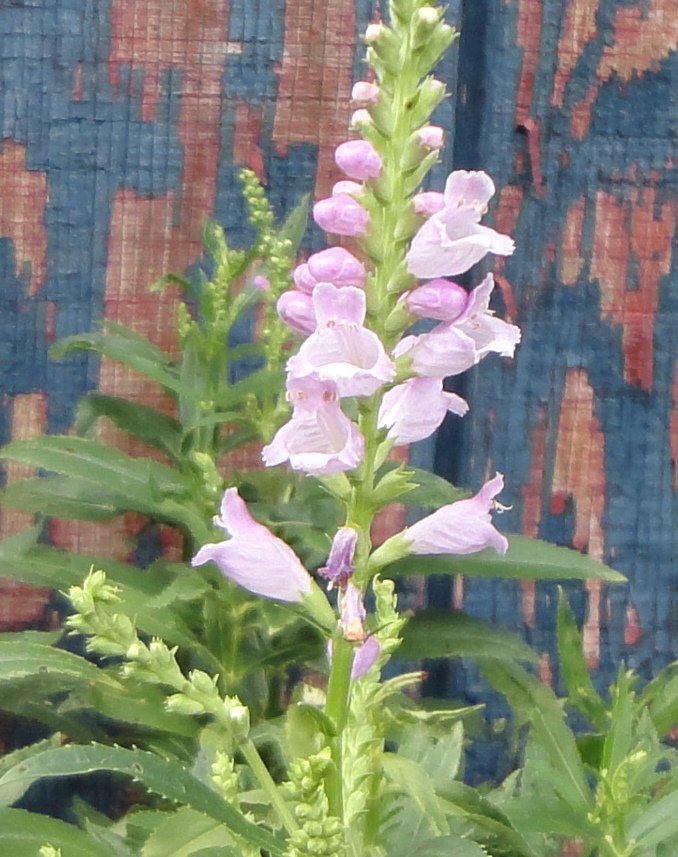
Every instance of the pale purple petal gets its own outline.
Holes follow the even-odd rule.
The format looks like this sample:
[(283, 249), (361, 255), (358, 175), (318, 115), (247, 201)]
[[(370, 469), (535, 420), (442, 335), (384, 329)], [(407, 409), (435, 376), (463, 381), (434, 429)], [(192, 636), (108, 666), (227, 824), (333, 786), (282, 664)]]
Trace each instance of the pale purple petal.
[(299, 290), (306, 292), (310, 295), (318, 281), (311, 275), (311, 274), (307, 263), (302, 263), (295, 268), (293, 272), (293, 279), (295, 284)]
[(417, 137), (421, 145), (430, 150), (437, 150), (443, 147), (444, 141), (444, 131), (442, 127), (432, 125), (428, 125), (421, 128), (417, 131)]
[(311, 579), (296, 555), (289, 546), (252, 518), (235, 488), (227, 489), (222, 501), (220, 525), (233, 536), (229, 540), (203, 546), (192, 559), (192, 566), (199, 566), (211, 560), (217, 565), (222, 574), (249, 591), (267, 598), (289, 602), (298, 602), (311, 591)]
[(327, 232), (349, 236), (361, 235), (367, 230), (369, 222), (369, 216), (366, 210), (350, 196), (345, 194), (338, 195), (318, 201), (313, 208), (313, 216), (317, 224)]
[(347, 195), (352, 197), (356, 197), (362, 193), (363, 189), (363, 185), (354, 181), (348, 180), (342, 180), (335, 183), (332, 188), (331, 196)]
[(331, 247), (314, 254), (310, 257), (307, 264), (310, 275), (318, 282), (331, 283), (338, 287), (351, 286), (359, 287), (363, 286), (366, 274), (364, 265), (347, 250), (341, 247)]
[(473, 339), (451, 322), (437, 325), (432, 331), (416, 336), (407, 336), (397, 345), (393, 352), (395, 357), (408, 356), (411, 360), (411, 369), (415, 374), (439, 378), (460, 374), (479, 362), (480, 358)]
[(339, 527), (333, 539), (326, 565), (318, 569), (318, 574), (324, 578), (330, 581), (330, 586), (338, 586), (343, 589), (352, 575), (354, 570), (353, 562), (358, 536), (357, 532), (351, 527)]
[(443, 209), (444, 205), (444, 197), (442, 193), (433, 191), (425, 191), (417, 194), (413, 197), (414, 213), (429, 217), (437, 213)]
[(362, 642), (365, 637), (364, 621), (366, 613), (361, 592), (354, 584), (349, 581), (345, 589), (340, 596), (340, 624), (344, 638), (351, 642)]
[(354, 102), (365, 106), (370, 104), (374, 104), (378, 100), (379, 92), (379, 86), (375, 83), (364, 81), (359, 81), (354, 84), (352, 90), (351, 97)]
[(354, 680), (366, 674), (375, 663), (380, 653), (380, 646), (378, 640), (373, 636), (368, 636), (355, 652), (351, 673), (351, 679)]
[(503, 476), (497, 473), (494, 478), (486, 483), (474, 497), (445, 506), (404, 530), (402, 535), (409, 544), (410, 552), (416, 554), (447, 554), (464, 555), (476, 552), (491, 546), (500, 554), (504, 554), (508, 547), (508, 541), (492, 524), (490, 511), (494, 505), (494, 498), (503, 488)]
[(316, 321), (311, 294), (296, 289), (289, 289), (281, 294), (277, 302), (276, 307), (278, 314), (285, 324), (293, 330), (304, 335), (312, 333), (316, 327)]
[(479, 216), (483, 213), (495, 192), (495, 186), (489, 175), (482, 171), (467, 171), (459, 170), (451, 173), (447, 179), (444, 193), (446, 206), (454, 207), (469, 206), (477, 209)]
[(414, 316), (436, 319), (442, 321), (450, 321), (458, 319), (464, 312), (469, 301), (469, 294), (463, 287), (451, 281), (439, 278), (430, 281), (410, 292), (406, 298), (408, 309)]
[(491, 352), (507, 357), (513, 357), (516, 345), (520, 342), (521, 333), (518, 327), (495, 317), (493, 313), (489, 308), (490, 295), (494, 287), (494, 279), (491, 273), (471, 293), (466, 309), (455, 322), (456, 326), (473, 339), (477, 350), (481, 357)]
[(340, 144), (335, 151), (335, 161), (338, 167), (342, 170), (351, 178), (363, 181), (375, 178), (380, 174), (382, 165), (380, 156), (371, 144), (364, 140), (352, 140)]
[(388, 436), (396, 446), (406, 445), (426, 438), (435, 432), (442, 422), (449, 409), (461, 416), (468, 410), (468, 406), (461, 397), (445, 392), (440, 378), (428, 377), (418, 377), (410, 379), (388, 391), (384, 396), (378, 415), (378, 427), (388, 429)]
[(361, 326), (364, 322), (366, 311), (366, 299), (365, 294), (361, 289), (350, 286), (339, 288), (329, 282), (322, 282), (317, 285), (313, 293), (313, 303), (318, 326), (327, 325), (347, 324)]

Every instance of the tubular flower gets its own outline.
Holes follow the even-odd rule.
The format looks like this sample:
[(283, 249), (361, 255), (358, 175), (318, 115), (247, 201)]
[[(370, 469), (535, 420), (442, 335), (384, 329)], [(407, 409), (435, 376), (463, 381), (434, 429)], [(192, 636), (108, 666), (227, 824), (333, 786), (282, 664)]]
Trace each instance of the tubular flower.
[(402, 538), (408, 545), (410, 554), (448, 554), (463, 555), (473, 553), (492, 546), (500, 555), (506, 553), (508, 542), (505, 536), (495, 529), (491, 520), (490, 511), (494, 508), (503, 509), (494, 499), (504, 487), (503, 475), (497, 473), (493, 479), (485, 483), (478, 493), (473, 497), (444, 506), (406, 529), (395, 538)]
[(340, 396), (370, 396), (382, 385), (391, 381), (395, 374), (395, 368), (376, 334), (363, 326), (366, 309), (366, 299), (363, 291), (350, 286), (340, 289), (329, 283), (319, 283), (313, 291), (313, 304), (318, 327), (302, 345), (297, 355), (288, 360), (287, 368), (292, 378), (312, 377), (336, 383)]
[(419, 317), (436, 319), (442, 321), (451, 321), (459, 318), (466, 309), (469, 301), (469, 293), (461, 286), (451, 281), (438, 278), (428, 282), (410, 292), (406, 298), (407, 306), (411, 314)]
[[(406, 355), (411, 359), (411, 370), (418, 374), (439, 378), (460, 373), (470, 368), (491, 352), (508, 357), (513, 356), (516, 344), (520, 341), (520, 328), (495, 317), (489, 307), (490, 295), (494, 287), (494, 278), (490, 273), (466, 298), (466, 306), (453, 320), (438, 324), (432, 331), (416, 336), (406, 336), (396, 347), (394, 354), (397, 358)], [(414, 312), (409, 303), (410, 299), (424, 311), (427, 304), (439, 315), (446, 311), (443, 305), (446, 300), (450, 314), (454, 311), (454, 304), (461, 299), (460, 287), (452, 283), (448, 285), (454, 288), (454, 297), (443, 298), (440, 293), (445, 290), (440, 284), (446, 281), (435, 280), (421, 287), (423, 294), (415, 297), (420, 289), (414, 290), (407, 299), (409, 308)]]
[(388, 436), (396, 446), (406, 445), (427, 438), (439, 427), (448, 411), (462, 417), (468, 412), (469, 407), (465, 400), (456, 394), (444, 391), (441, 378), (417, 377), (412, 378), (388, 391), (384, 396), (378, 417), (378, 427), (388, 429)]
[(348, 236), (357, 236), (366, 232), (369, 222), (369, 216), (367, 212), (353, 197), (346, 194), (340, 194), (318, 201), (313, 208), (313, 217), (317, 224), (327, 232)]
[(375, 178), (380, 174), (382, 166), (381, 158), (372, 145), (364, 140), (350, 140), (339, 145), (335, 151), (335, 161), (338, 167), (352, 179), (363, 181)]
[(362, 461), (364, 444), (362, 434), (341, 410), (336, 386), (331, 381), (320, 381), (307, 377), (298, 379), (293, 377), (288, 380), (288, 399), (292, 402), (294, 410), (290, 421), (280, 428), (270, 443), (262, 449), (262, 457), (266, 466), (273, 466), (288, 460), (293, 469), (318, 475), (330, 475), (355, 468)]
[(365, 281), (366, 272), (363, 264), (346, 249), (336, 246), (318, 252), (309, 257), (307, 264), (310, 275), (318, 282), (328, 282), (338, 287), (349, 286), (361, 287)]
[(414, 213), (429, 217), (439, 212), (443, 209), (445, 204), (443, 194), (435, 191), (424, 191), (417, 194), (413, 197)]
[(449, 276), (463, 273), (490, 252), (500, 255), (512, 255), (515, 245), (511, 238), (479, 223), (494, 190), (494, 183), (484, 172), (455, 171), (449, 176), (445, 188), (443, 208), (428, 219), (415, 235), (406, 258), (408, 271), (415, 276), (425, 278)]
[(328, 590), (335, 586), (344, 591), (348, 582), (354, 571), (353, 561), (358, 535), (354, 529), (349, 527), (340, 527), (335, 534), (327, 561), (327, 565), (318, 569), (318, 574), (329, 581)]
[(224, 575), (243, 588), (269, 599), (291, 602), (299, 602), (311, 592), (311, 578), (292, 549), (251, 516), (244, 502), (239, 496), (236, 488), (228, 488), (224, 494), (219, 515), (214, 520), (215, 525), (226, 531), (231, 538), (221, 542), (204, 545), (192, 559), (192, 565), (197, 566), (213, 561)]

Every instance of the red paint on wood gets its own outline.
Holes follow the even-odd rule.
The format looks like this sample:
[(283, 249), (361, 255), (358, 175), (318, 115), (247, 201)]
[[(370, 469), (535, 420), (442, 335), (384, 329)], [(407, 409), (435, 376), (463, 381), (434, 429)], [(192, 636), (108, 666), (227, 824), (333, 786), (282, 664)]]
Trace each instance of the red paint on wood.
[[(517, 185), (507, 185), (500, 190), (496, 207), (493, 213), (493, 223), (497, 230), (506, 234), (513, 234), (516, 229), (523, 199), (523, 188)], [(495, 257), (494, 274), (495, 280), (501, 291), (505, 306), (505, 317), (507, 321), (516, 321), (517, 311), (511, 283), (502, 273), (504, 268), (505, 261), (504, 257)]]
[(253, 170), (261, 181), (265, 182), (264, 166), (259, 142), (261, 133), (262, 117), (262, 110), (260, 106), (237, 103), (235, 113), (235, 124), (233, 138), (233, 163), (248, 167)]
[(674, 489), (678, 491), (678, 358), (674, 364), (674, 370), (672, 390), (672, 398), (673, 406), (671, 414), (670, 429), (671, 454), (674, 479)]
[[(557, 430), (552, 489), (554, 496), (562, 502), (563, 498), (570, 497), (574, 500), (574, 531), (572, 546), (589, 554), (595, 559), (602, 560), (604, 549), (602, 522), (605, 500), (604, 439), (594, 407), (594, 395), (585, 371), (581, 369), (569, 369), (566, 374)], [(597, 663), (599, 652), (599, 624), (600, 590), (596, 583), (587, 586), (589, 593), (589, 610), (583, 631), (585, 656), (590, 665)]]
[[(538, 538), (541, 513), (541, 508), (546, 449), (547, 427), (547, 412), (545, 407), (541, 406), (538, 410), (531, 440), (532, 458), (527, 480), (521, 489), (522, 503), (521, 532), (532, 538)], [(535, 621), (535, 580), (524, 580), (520, 582), (521, 596), (521, 612), (523, 620), (528, 627), (534, 627)]]
[(355, 38), (355, 15), (354, 4), (339, 0), (326, 0), (321, 4), (312, 0), (296, 0), (285, 5), (285, 28), (283, 60), (279, 72), (279, 84), (273, 132), (273, 140), (279, 153), (284, 153), (288, 145), (296, 143), (310, 143), (318, 146), (318, 159), (315, 190), (317, 196), (326, 196), (340, 174), (334, 163), (333, 150), (338, 143), (346, 139), (349, 118), (352, 111), (349, 96), (352, 80), (352, 68)]
[[(646, 186), (640, 195), (635, 188), (629, 200), (620, 200), (614, 195), (599, 191), (596, 198), (595, 238), (591, 266), (591, 277), (598, 279), (601, 295), (601, 313), (623, 327), (622, 340), (625, 380), (648, 392), (652, 389), (653, 355), (653, 324), (657, 306), (659, 280), (669, 272), (671, 265), (671, 249), (676, 222), (676, 203), (673, 199), (657, 205), (655, 188)], [(631, 259), (635, 262), (635, 282), (629, 282)]]
[(83, 63), (77, 62), (74, 68), (72, 91), (72, 99), (77, 102), (81, 101), (83, 96)]
[(599, 5), (599, 0), (570, 0), (565, 6), (565, 18), (557, 49), (557, 64), (554, 80), (554, 87), (551, 99), (551, 105), (558, 107), (562, 106), (565, 88), (572, 72), (585, 47), (596, 36), (596, 16)]
[(601, 80), (606, 80), (614, 74), (624, 82), (658, 65), (659, 61), (678, 49), (678, 11), (674, 0), (637, 0), (633, 6), (621, 5), (616, 9), (613, 25), (614, 41), (609, 45), (605, 45), (598, 67), (598, 75)]
[(190, 80), (183, 82), (184, 92), (198, 89), (202, 77), (202, 95), (219, 94), (220, 74), (228, 48), (227, 36), (228, 0), (174, 0), (169, 4), (163, 0), (112, 0), (110, 16), (111, 28), (109, 63), (109, 79), (114, 87), (119, 86), (121, 65), (144, 69), (141, 99), (141, 115), (143, 120), (150, 121), (154, 117), (160, 90), (160, 76), (171, 66), (181, 67)]
[(47, 198), (47, 183), (45, 173), (27, 169), (25, 146), (10, 139), (1, 139), (0, 144), (0, 236), (9, 238), (14, 246), (17, 276), (21, 276), (23, 267), (30, 266), (30, 278), (28, 292), (33, 295), (44, 282), (46, 267), (46, 238), (44, 215)]
[(524, 126), (529, 116), (533, 94), (534, 82), (539, 60), (543, 5), (542, 0), (519, 0), (518, 5), (516, 28), (516, 43), (522, 50), (522, 60), (520, 69), (516, 103), (516, 123)]
[(570, 120), (570, 130), (573, 138), (580, 140), (584, 138), (588, 132), (591, 119), (592, 110), (594, 101), (597, 94), (597, 89), (596, 85), (592, 85), (588, 89), (583, 100), (582, 100), (572, 108)]
[(567, 211), (561, 239), (560, 276), (562, 283), (567, 286), (574, 286), (581, 272), (585, 260), (581, 254), (581, 247), (582, 233), (585, 209), (585, 199), (582, 194), (578, 200), (569, 207)]
[(640, 624), (638, 613), (634, 606), (629, 603), (626, 608), (625, 614), (624, 631), (624, 644), (631, 646), (635, 645), (643, 635), (644, 632)]

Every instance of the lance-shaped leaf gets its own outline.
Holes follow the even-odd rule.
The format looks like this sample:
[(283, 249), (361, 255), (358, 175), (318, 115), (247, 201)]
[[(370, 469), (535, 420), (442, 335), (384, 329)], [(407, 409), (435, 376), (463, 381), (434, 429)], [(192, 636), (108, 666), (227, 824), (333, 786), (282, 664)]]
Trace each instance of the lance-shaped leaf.
[(7, 806), (19, 799), (33, 783), (45, 777), (58, 778), (103, 771), (120, 773), (128, 776), (155, 794), (183, 805), (187, 805), (224, 824), (235, 834), (275, 855), (283, 855), (286, 843), (268, 831), (247, 820), (234, 808), (219, 797), (215, 792), (188, 773), (180, 763), (143, 751), (93, 744), (88, 746), (73, 745), (46, 751), (13, 767), (0, 778), (0, 805)]
[(61, 851), (62, 855), (69, 857), (117, 857), (116, 852), (94, 839), (78, 827), (50, 817), (18, 809), (0, 809), (0, 853), (17, 857), (36, 857), (41, 847), (47, 844)]

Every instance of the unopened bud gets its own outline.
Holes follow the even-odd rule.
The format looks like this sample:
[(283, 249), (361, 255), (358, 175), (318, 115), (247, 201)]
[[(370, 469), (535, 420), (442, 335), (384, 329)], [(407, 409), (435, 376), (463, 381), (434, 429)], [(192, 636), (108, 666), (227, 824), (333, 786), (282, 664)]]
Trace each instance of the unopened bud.
[(417, 135), (420, 144), (425, 148), (431, 150), (438, 150), (443, 147), (444, 139), (444, 130), (440, 126), (428, 125), (418, 130)]
[(377, 84), (365, 81), (359, 81), (354, 84), (351, 97), (354, 102), (364, 106), (376, 103), (380, 90)]
[(383, 33), (388, 29), (383, 25), (379, 23), (371, 23), (366, 29), (364, 39), (366, 43), (371, 45), (377, 42), (381, 38)]
[(351, 130), (360, 131), (363, 127), (372, 123), (372, 118), (369, 112), (365, 108), (361, 108), (353, 112), (349, 123)]
[(331, 192), (331, 196), (335, 196), (345, 194), (355, 197), (362, 193), (363, 187), (360, 183), (348, 180), (343, 180), (334, 184)]

